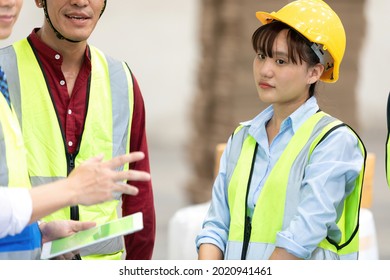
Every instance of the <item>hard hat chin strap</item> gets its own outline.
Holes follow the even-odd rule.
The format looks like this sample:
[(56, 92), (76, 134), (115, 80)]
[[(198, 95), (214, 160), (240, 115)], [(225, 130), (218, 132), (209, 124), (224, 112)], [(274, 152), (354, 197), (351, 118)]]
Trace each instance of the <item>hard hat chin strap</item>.
[[(73, 43), (77, 43), (81, 41), (74, 40), (67, 38), (60, 33), (54, 26), (52, 23), (48, 12), (46, 0), (42, 0), (42, 4), (44, 11), (45, 17), (47, 21), (53, 30), (56, 35), (57, 38), (61, 40), (65, 40), (70, 42)], [(107, 0), (105, 0), (104, 3), (104, 5), (102, 9), (99, 17), (101, 17), (106, 7), (106, 4)]]
[(56, 29), (52, 23), (48, 13), (47, 5), (46, 0), (42, 0), (42, 4), (44, 11), (45, 17), (47, 21), (53, 30), (56, 35), (57, 38), (61, 40), (65, 40), (73, 43), (77, 43), (81, 41), (79, 41), (73, 40), (65, 37)]

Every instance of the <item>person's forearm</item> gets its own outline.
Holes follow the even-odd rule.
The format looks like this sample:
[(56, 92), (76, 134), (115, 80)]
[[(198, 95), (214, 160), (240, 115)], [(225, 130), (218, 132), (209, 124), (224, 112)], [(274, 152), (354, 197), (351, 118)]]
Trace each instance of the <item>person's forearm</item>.
[(200, 244), (198, 255), (198, 260), (223, 260), (223, 252), (216, 246), (212, 244), (209, 244), (205, 243), (201, 245)]
[(269, 259), (272, 260), (301, 260), (301, 258), (299, 258), (292, 254), (287, 252), (288, 251), (284, 249), (277, 246), (271, 255)]
[(53, 183), (47, 184), (39, 187), (35, 187), (30, 190), (30, 194), (32, 199), (32, 213), (30, 223), (34, 222), (45, 216), (66, 206), (74, 204), (76, 194), (72, 188), (66, 188), (66, 180), (60, 180)]
[(122, 171), (120, 170), (116, 171), (115, 169), (126, 164), (138, 161), (144, 159), (144, 153), (140, 152), (136, 152), (119, 156), (102, 163), (102, 155), (86, 160), (70, 173), (66, 179), (59, 180), (49, 184), (36, 187), (30, 190), (32, 202), (32, 214), (30, 222), (33, 222), (47, 215), (64, 207), (80, 204), (83, 205), (91, 205), (114, 199), (115, 193), (122, 193), (130, 195), (138, 195), (138, 189), (136, 187), (123, 183), (124, 180), (135, 181), (150, 181), (150, 173), (134, 170)]

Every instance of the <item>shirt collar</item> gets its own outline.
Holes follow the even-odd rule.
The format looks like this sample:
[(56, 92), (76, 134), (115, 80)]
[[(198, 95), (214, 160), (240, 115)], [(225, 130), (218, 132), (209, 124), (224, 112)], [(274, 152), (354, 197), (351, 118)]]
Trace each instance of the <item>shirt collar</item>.
[[(32, 46), (37, 53), (39, 57), (48, 61), (50, 61), (55, 64), (62, 64), (63, 58), (62, 59), (62, 54), (55, 50), (50, 47), (41, 40), (37, 34), (37, 32), (41, 29), (39, 28), (34, 28), (32, 32), (30, 34), (28, 38)], [(85, 51), (85, 60), (83, 60), (89, 64), (91, 63), (90, 58), (89, 50), (89, 46), (87, 44), (87, 47)]]
[(294, 132), (295, 133), (299, 128), (308, 118), (316, 113), (319, 109), (316, 98), (314, 96), (310, 98), (295, 111), (288, 117), (291, 119), (292, 128)]
[[(314, 114), (319, 110), (319, 106), (318, 106), (316, 97), (314, 96), (310, 98), (288, 117), (282, 122), (281, 127), (281, 131), (289, 127), (291, 127), (294, 133), (298, 130), (298, 129), (308, 118)], [(248, 133), (255, 137), (259, 134), (261, 130), (264, 130), (266, 124), (272, 117), (274, 113), (273, 106), (271, 105), (264, 110), (253, 119), (245, 122), (239, 123), (244, 126), (250, 126)]]

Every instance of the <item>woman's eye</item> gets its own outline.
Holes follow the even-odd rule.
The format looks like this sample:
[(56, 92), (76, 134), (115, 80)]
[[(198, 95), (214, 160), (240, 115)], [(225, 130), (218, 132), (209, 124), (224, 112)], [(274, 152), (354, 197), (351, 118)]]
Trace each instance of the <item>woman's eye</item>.
[(262, 60), (263, 60), (267, 57), (263, 54), (261, 53), (259, 53), (257, 54), (259, 59)]
[(283, 59), (277, 59), (276, 62), (277, 64), (282, 65), (286, 63)]

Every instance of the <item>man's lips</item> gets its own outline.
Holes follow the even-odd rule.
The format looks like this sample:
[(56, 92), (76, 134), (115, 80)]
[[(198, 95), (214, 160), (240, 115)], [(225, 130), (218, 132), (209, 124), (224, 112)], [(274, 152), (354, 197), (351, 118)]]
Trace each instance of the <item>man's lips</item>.
[(65, 16), (68, 18), (76, 20), (86, 20), (91, 18), (91, 16), (90, 14), (86, 12), (76, 11), (69, 11), (65, 13)]
[(67, 18), (78, 20), (84, 20), (88, 19), (88, 17), (82, 16), (78, 16), (66, 15)]

